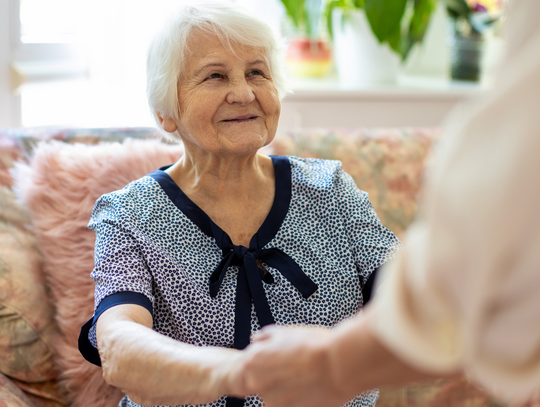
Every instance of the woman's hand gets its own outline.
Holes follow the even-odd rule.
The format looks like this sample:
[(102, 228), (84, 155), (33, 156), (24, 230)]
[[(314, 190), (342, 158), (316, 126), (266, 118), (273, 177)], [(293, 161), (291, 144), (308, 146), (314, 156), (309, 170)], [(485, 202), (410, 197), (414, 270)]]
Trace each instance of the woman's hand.
[(252, 394), (258, 394), (264, 399), (266, 407), (323, 407), (340, 406), (355, 394), (344, 393), (333, 380), (329, 356), (329, 347), (331, 343), (331, 331), (322, 328), (290, 327), (267, 326), (254, 335), (254, 342), (245, 350), (239, 365), (234, 370), (229, 377), (230, 391), (235, 395), (243, 397)]

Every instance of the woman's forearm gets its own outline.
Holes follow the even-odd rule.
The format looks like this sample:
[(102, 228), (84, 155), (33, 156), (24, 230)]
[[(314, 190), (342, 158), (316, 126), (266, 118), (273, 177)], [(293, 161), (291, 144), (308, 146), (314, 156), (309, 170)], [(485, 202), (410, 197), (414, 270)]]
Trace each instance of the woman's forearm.
[(134, 402), (145, 405), (164, 404), (196, 404), (209, 402), (216, 399), (226, 391), (222, 386), (223, 378), (239, 353), (231, 349), (208, 347), (199, 347), (179, 342), (153, 331), (148, 325), (150, 314), (143, 309), (133, 311), (135, 306), (116, 306), (108, 310), (98, 320), (97, 333), (98, 345), (102, 363), (104, 379), (110, 384), (123, 390)]

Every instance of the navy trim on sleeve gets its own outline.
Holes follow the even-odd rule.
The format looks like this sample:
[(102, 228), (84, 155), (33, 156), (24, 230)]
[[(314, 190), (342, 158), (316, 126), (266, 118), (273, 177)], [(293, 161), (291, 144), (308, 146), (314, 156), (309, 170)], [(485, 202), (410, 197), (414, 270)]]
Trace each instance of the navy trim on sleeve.
[(91, 343), (88, 337), (91, 329), (103, 312), (112, 307), (123, 304), (135, 304), (143, 307), (153, 314), (152, 302), (145, 296), (142, 294), (134, 292), (119, 292), (104, 298), (96, 309), (94, 316), (87, 321), (82, 328), (78, 340), (78, 348), (83, 357), (88, 361), (98, 366), (101, 366), (101, 361), (98, 351)]
[(364, 306), (369, 302), (371, 298), (375, 280), (380, 267), (379, 267), (375, 269), (374, 269), (371, 274), (362, 288), (363, 306)]

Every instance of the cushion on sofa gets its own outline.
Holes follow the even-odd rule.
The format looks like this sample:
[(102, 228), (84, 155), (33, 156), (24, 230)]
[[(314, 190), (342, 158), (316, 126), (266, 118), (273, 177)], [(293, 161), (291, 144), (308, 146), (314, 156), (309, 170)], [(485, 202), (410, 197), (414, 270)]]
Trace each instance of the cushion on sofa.
[(58, 331), (54, 319), (54, 308), (50, 303), (44, 280), (42, 259), (36, 245), (36, 238), (27, 228), (30, 222), (30, 217), (25, 207), (16, 202), (14, 193), (4, 185), (0, 190), (0, 274), (0, 355), (0, 372), (12, 378), (27, 394), (35, 396), (42, 402), (36, 405), (61, 405), (62, 396), (55, 387), (54, 380), (58, 376), (55, 369), (52, 343)]
[(14, 188), (31, 213), (35, 233), (45, 261), (45, 275), (50, 288), (52, 301), (56, 308), (56, 320), (61, 333), (54, 345), (57, 355), (56, 361), (60, 372), (60, 383), (73, 407), (97, 407), (116, 406), (122, 395), (119, 390), (111, 387), (103, 381), (101, 369), (85, 361), (77, 349), (77, 340), (81, 325), (93, 314), (93, 302), (94, 284), (89, 275), (93, 267), (93, 258), (95, 235), (87, 226), (94, 203), (101, 195), (121, 188), (130, 182), (160, 167), (177, 161), (183, 151), (181, 146), (163, 144), (156, 140), (127, 140), (122, 143), (105, 143), (97, 145), (69, 144), (56, 141), (44, 142), (37, 145), (29, 165), (21, 163), (17, 164), (13, 173), (15, 180)]
[(23, 391), (10, 381), (7, 377), (0, 373), (0, 407), (38, 407), (22, 392)]

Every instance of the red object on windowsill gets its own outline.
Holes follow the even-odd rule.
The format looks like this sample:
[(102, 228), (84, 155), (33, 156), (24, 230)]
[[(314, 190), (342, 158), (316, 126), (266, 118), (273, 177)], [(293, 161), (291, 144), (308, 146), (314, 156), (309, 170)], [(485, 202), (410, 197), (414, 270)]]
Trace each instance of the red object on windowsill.
[(321, 39), (313, 39), (300, 37), (291, 38), (288, 47), (286, 61), (287, 67), (291, 74), (302, 77), (321, 77), (327, 75), (331, 67), (331, 51), (328, 41)]

